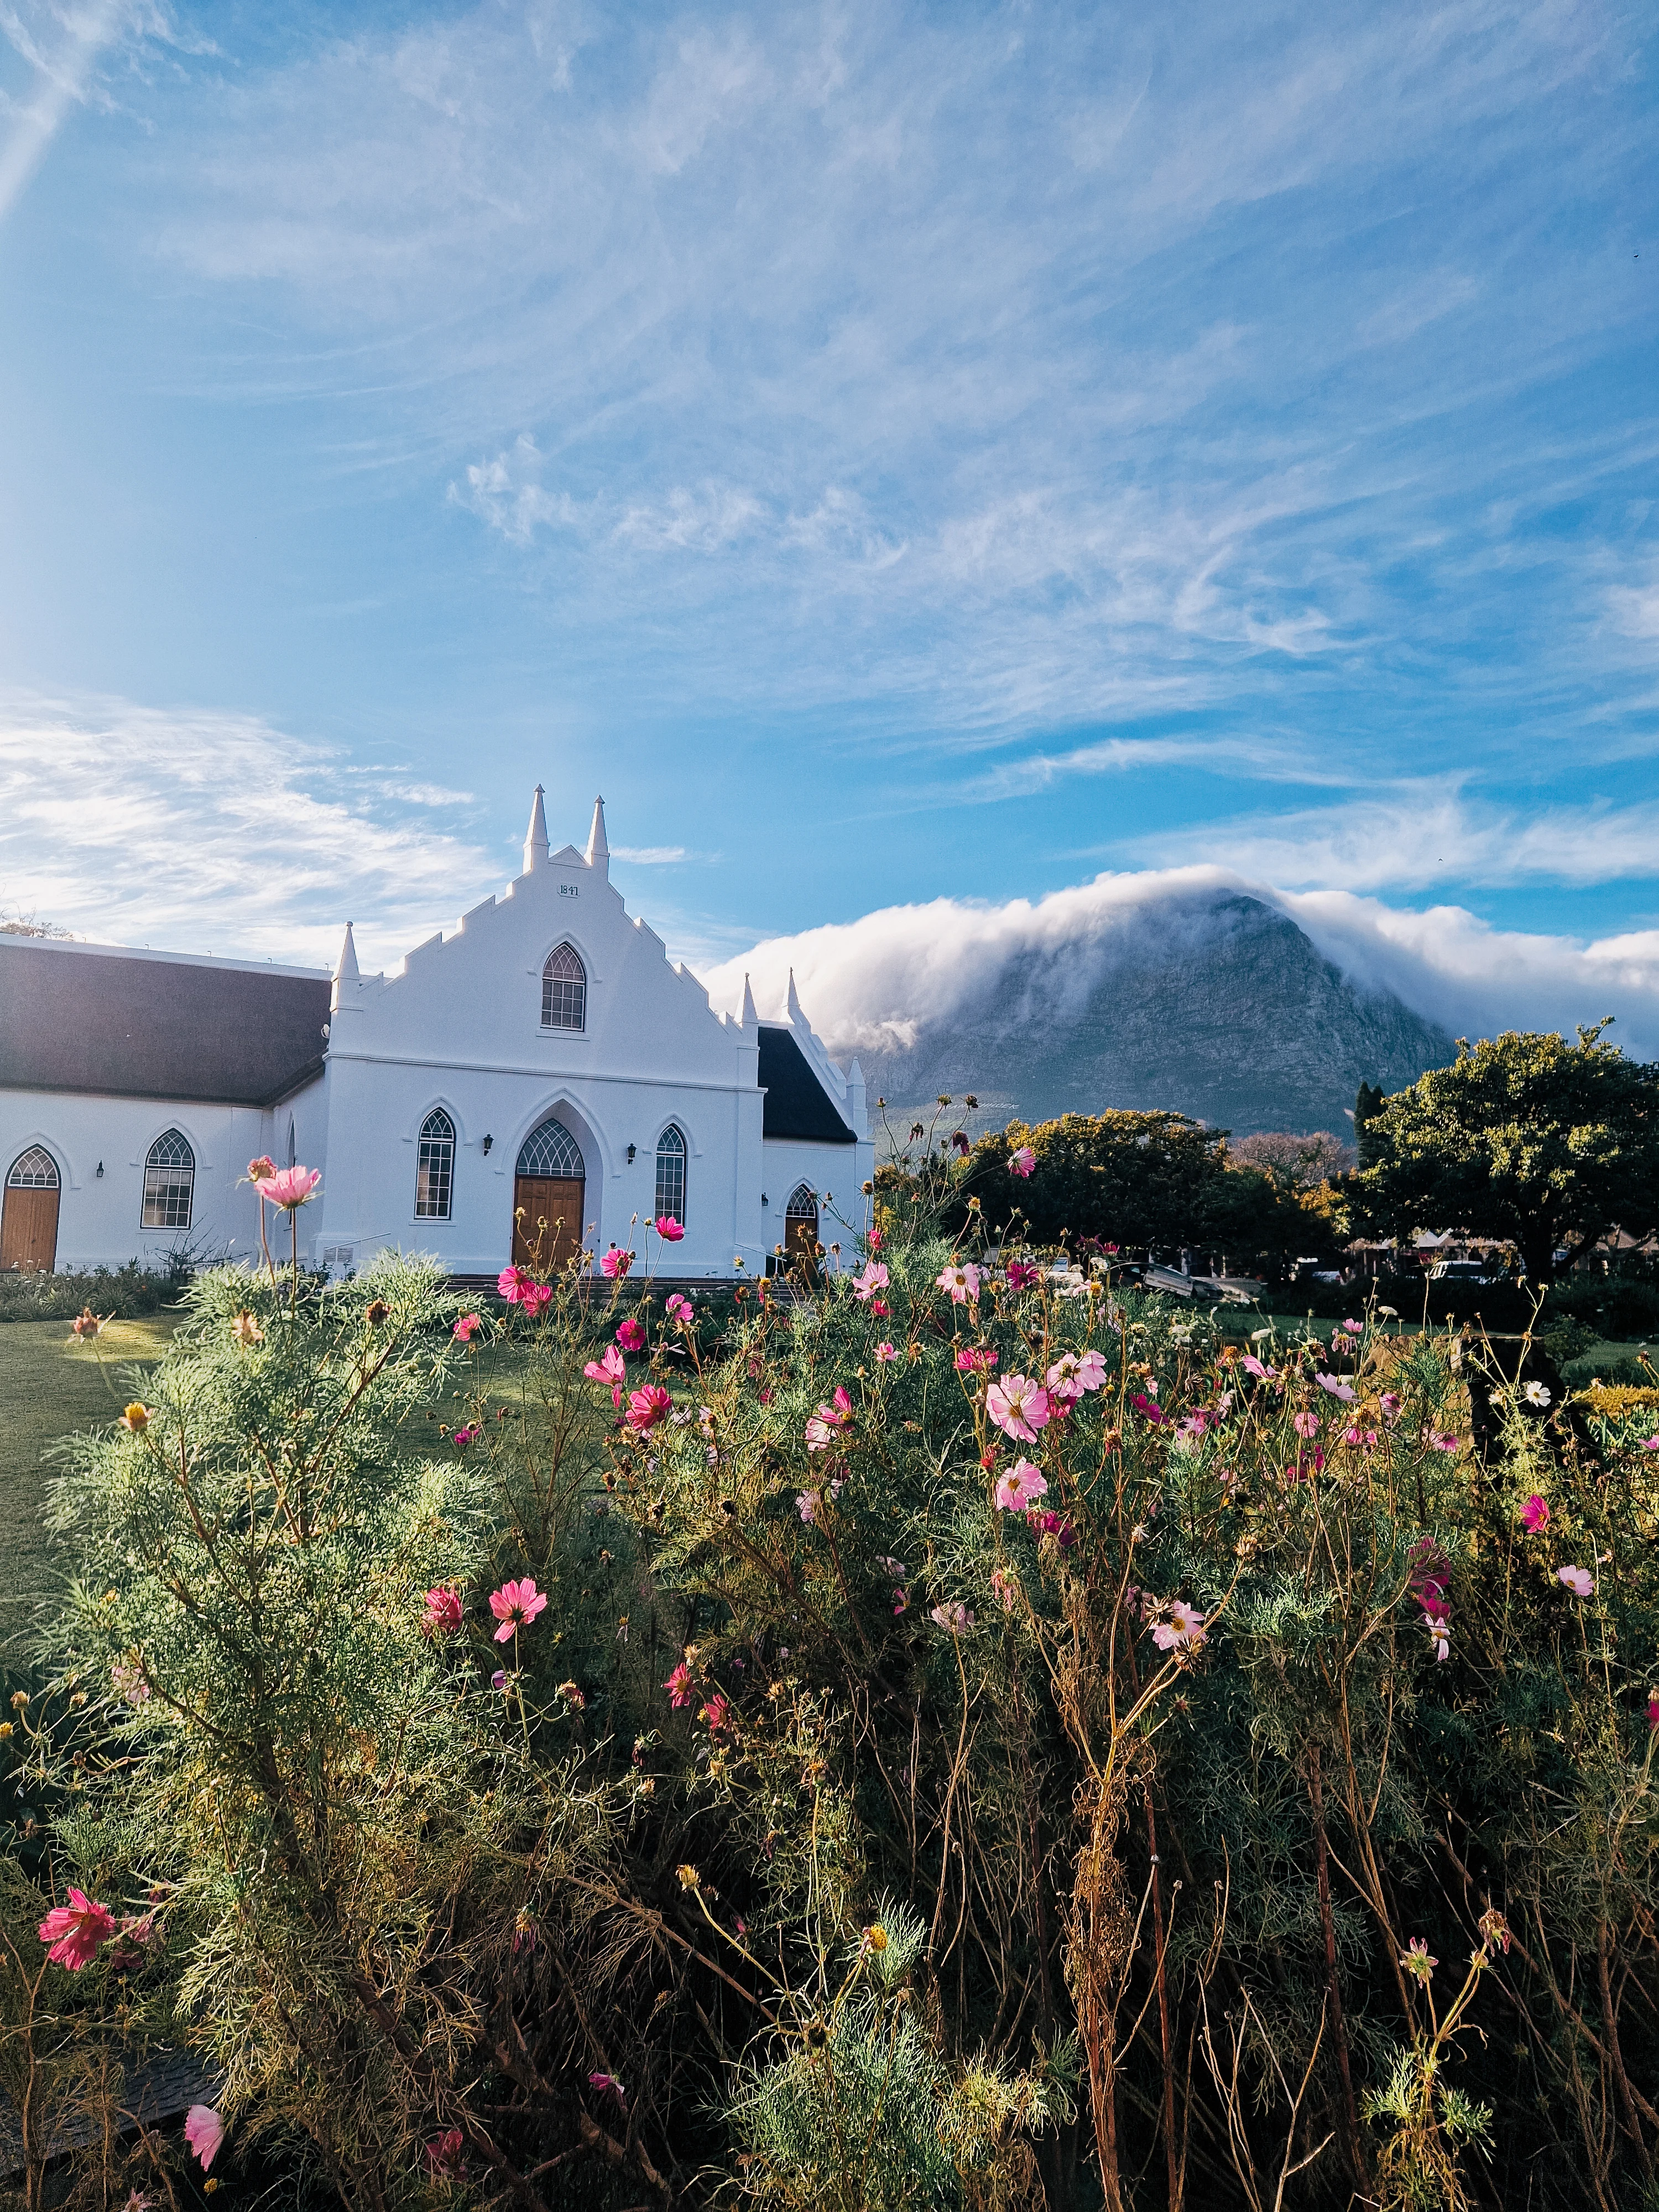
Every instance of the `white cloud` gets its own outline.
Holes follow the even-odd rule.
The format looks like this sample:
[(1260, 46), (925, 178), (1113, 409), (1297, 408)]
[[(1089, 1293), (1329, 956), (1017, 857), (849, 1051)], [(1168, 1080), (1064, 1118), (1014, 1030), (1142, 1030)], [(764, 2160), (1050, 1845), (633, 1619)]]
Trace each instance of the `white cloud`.
[[(395, 964), (405, 951), (500, 884), (500, 864), (479, 845), (435, 831), (422, 814), (406, 818), (367, 803), (324, 749), (298, 743), (253, 718), (147, 708), (120, 700), (59, 700), (14, 695), (0, 698), (0, 904), (59, 923), (93, 940), (331, 965), (345, 921), (355, 921), (364, 965)], [(459, 797), (431, 790), (413, 799), (422, 810)]]
[(638, 848), (621, 846), (611, 847), (611, 858), (638, 866), (668, 866), (684, 862), (688, 857), (687, 849), (682, 845)]

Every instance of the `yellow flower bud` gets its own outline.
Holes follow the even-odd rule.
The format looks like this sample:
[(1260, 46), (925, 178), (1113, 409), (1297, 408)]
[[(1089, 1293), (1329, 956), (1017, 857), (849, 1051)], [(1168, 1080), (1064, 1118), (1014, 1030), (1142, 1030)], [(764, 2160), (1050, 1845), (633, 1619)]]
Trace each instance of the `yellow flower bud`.
[(148, 1425), (150, 1417), (148, 1409), (141, 1403), (136, 1402), (126, 1406), (120, 1418), (122, 1425), (133, 1433), (142, 1432)]

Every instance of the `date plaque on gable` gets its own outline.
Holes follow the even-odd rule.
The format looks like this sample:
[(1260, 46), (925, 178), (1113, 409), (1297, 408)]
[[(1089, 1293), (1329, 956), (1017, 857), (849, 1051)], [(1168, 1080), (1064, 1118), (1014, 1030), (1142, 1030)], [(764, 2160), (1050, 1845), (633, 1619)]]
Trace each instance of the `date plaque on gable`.
[(560, 896), (568, 898), (575, 898), (580, 896), (580, 885), (570, 883), (562, 883), (559, 886)]

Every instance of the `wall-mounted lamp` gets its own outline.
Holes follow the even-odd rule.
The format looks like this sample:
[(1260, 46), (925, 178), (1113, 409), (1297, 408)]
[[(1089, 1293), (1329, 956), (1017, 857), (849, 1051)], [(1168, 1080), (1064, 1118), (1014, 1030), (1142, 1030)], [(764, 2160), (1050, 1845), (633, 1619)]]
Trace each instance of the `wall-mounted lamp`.
[(763, 1192), (761, 1197), (761, 1203), (763, 1208), (767, 1208), (769, 1205), (769, 1201), (767, 1194)]
[(483, 1154), (487, 1157), (490, 1151), (493, 1144), (493, 1134), (486, 1133), (482, 1141), (481, 1150)]
[(100, 1161), (97, 1164), (96, 1173), (96, 1179), (102, 1179), (105, 1173), (104, 1164)]
[(631, 1142), (627, 1147), (626, 1154), (628, 1164), (631, 1165), (635, 1162), (637, 1146)]

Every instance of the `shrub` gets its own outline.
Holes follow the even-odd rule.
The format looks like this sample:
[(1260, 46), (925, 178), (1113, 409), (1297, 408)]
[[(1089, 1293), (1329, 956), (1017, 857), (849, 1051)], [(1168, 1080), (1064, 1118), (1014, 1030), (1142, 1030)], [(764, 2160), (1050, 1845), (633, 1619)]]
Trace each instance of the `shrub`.
[(103, 1316), (131, 1318), (154, 1313), (179, 1298), (192, 1272), (188, 1261), (166, 1270), (144, 1269), (135, 1260), (118, 1269), (100, 1268), (82, 1273), (0, 1272), (0, 1322), (72, 1319), (87, 1307)]

